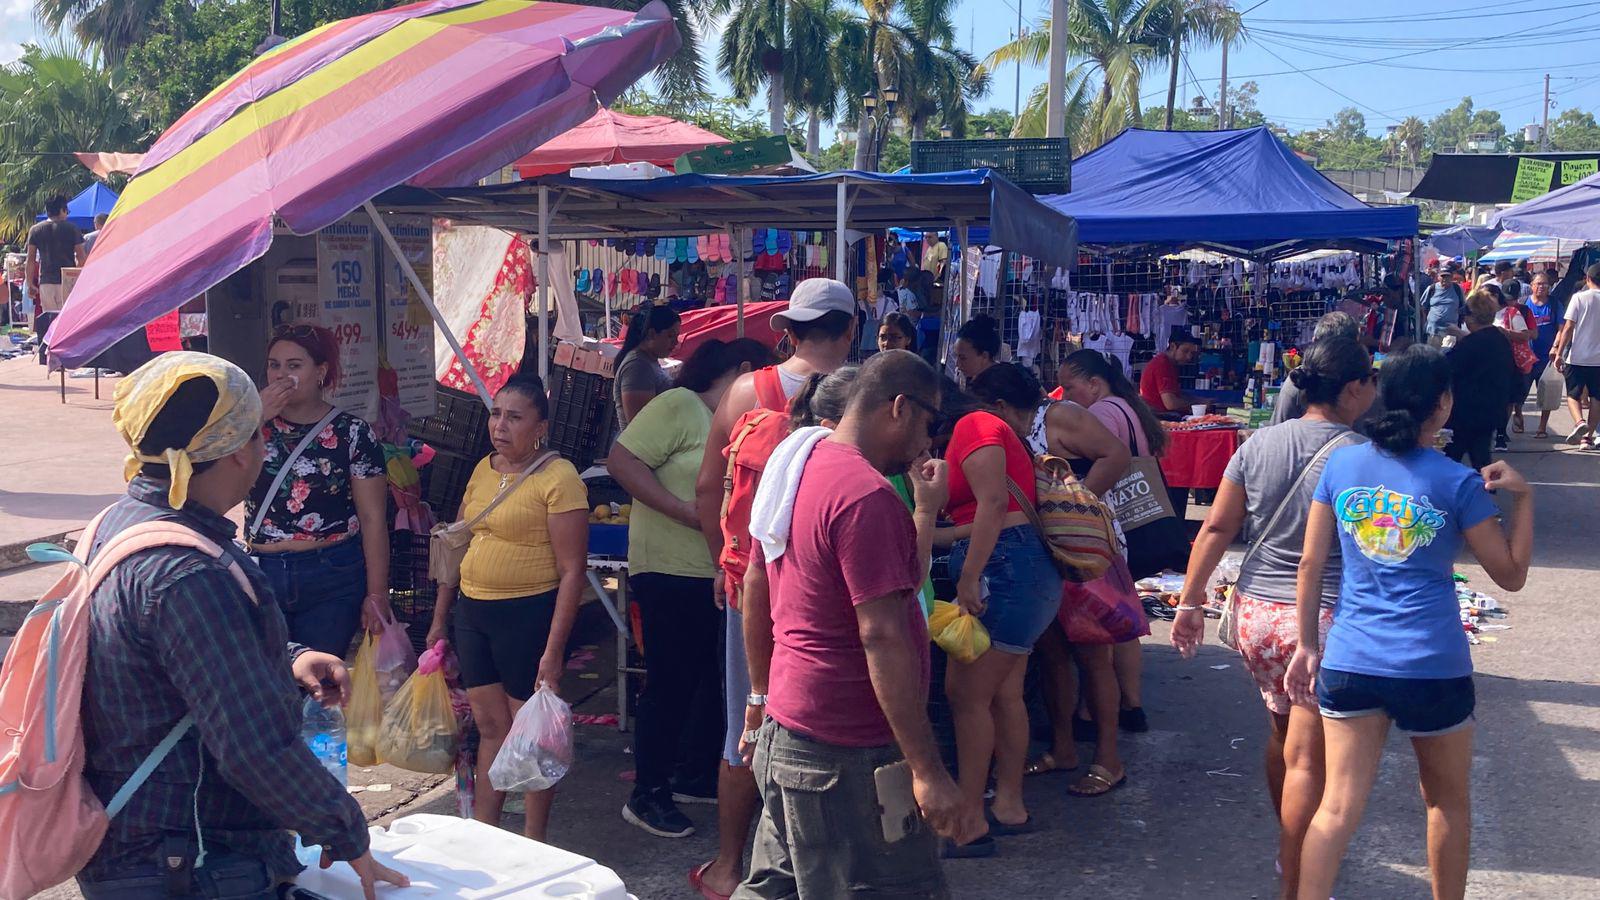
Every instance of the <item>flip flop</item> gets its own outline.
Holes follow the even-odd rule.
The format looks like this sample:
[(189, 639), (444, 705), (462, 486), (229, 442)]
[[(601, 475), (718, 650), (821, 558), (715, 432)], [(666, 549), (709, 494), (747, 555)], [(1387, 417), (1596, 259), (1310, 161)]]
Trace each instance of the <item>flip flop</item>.
[(1059, 765), (1051, 753), (1045, 752), (1025, 766), (1025, 775), (1029, 776), (1046, 775), (1055, 773), (1072, 771), (1076, 766), (1068, 767)]
[[(1083, 777), (1078, 783), (1068, 787), (1067, 791), (1071, 796), (1086, 797), (1101, 796), (1124, 785), (1128, 781), (1126, 772), (1119, 778), (1113, 781), (1108, 770), (1098, 765), (1091, 765)], [(1081, 789), (1085, 783), (1091, 783), (1099, 789)]]
[(690, 871), (688, 878), (690, 885), (706, 900), (730, 900), (730, 895), (718, 893), (704, 884), (704, 874), (716, 861), (709, 861)]
[(942, 843), (940, 853), (942, 859), (967, 859), (992, 857), (997, 853), (998, 847), (992, 835), (987, 834), (982, 837), (966, 844), (960, 845), (946, 841)]
[(985, 810), (986, 818), (989, 824), (989, 835), (999, 837), (1021, 835), (1031, 833), (1036, 829), (1030, 816), (1020, 823), (1005, 823), (996, 818), (991, 807)]
[(1533, 436), (1536, 439), (1549, 439), (1549, 433), (1545, 430), (1542, 429), (1535, 432)]

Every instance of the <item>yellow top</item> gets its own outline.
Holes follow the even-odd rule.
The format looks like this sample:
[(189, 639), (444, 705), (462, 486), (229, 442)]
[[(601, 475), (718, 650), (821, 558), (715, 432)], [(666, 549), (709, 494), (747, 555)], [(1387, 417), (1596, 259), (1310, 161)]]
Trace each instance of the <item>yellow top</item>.
[[(473, 528), (473, 536), (462, 565), (460, 593), (477, 600), (512, 599), (546, 592), (558, 586), (559, 577), (548, 527), (548, 515), (587, 509), (587, 491), (575, 468), (566, 459), (556, 459), (528, 478)], [(494, 499), (502, 485), (502, 473), (496, 472), (487, 457), (477, 465), (466, 488), (458, 521), (470, 521)]]

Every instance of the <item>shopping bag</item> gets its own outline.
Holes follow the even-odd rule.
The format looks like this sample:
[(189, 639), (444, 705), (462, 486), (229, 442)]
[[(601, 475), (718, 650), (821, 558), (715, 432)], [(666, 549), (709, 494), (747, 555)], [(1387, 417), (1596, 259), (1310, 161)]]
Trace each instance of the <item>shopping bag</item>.
[(1134, 578), (1147, 577), (1168, 569), (1182, 571), (1187, 563), (1189, 544), (1183, 521), (1177, 517), (1159, 462), (1155, 457), (1136, 457), (1131, 460), (1129, 470), (1106, 495), (1120, 525), (1126, 542), (1128, 566)]
[(1548, 364), (1536, 383), (1536, 395), (1537, 407), (1541, 412), (1558, 410), (1561, 406), (1565, 395), (1565, 379), (1554, 364)]
[(1113, 644), (1136, 640), (1151, 632), (1127, 564), (1118, 558), (1102, 578), (1083, 584), (1065, 583), (1058, 618), (1069, 642), (1081, 644)]
[(936, 600), (928, 621), (928, 626), (931, 639), (952, 658), (964, 663), (970, 663), (984, 654), (990, 647), (990, 637), (986, 629), (978, 618), (963, 611), (959, 605), (946, 601)]
[(417, 666), (417, 657), (407, 633), (408, 626), (390, 617), (377, 638), (374, 665), (378, 678), (379, 689), (385, 703), (390, 700)]
[(350, 686), (350, 699), (345, 711), (348, 763), (355, 766), (370, 766), (378, 764), (377, 746), (384, 715), (384, 702), (375, 665), (380, 640), (367, 633), (349, 668)]
[(547, 686), (541, 686), (531, 699), (518, 711), (511, 728), (490, 768), (489, 776), (493, 789), (504, 792), (546, 791), (560, 781), (571, 768), (574, 753), (571, 708)]
[(454, 770), (459, 732), (446, 678), (440, 666), (447, 645), (442, 641), (422, 655), (417, 670), (396, 693), (385, 710), (376, 753), (387, 763), (411, 771), (432, 774), (452, 774)]

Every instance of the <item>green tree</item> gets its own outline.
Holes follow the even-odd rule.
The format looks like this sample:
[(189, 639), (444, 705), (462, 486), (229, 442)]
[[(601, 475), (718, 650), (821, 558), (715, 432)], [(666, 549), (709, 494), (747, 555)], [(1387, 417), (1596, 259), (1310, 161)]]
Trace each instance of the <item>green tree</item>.
[(1358, 142), (1367, 136), (1365, 116), (1355, 107), (1346, 107), (1337, 111), (1333, 119), (1328, 121), (1326, 128), (1330, 132), (1332, 140), (1348, 143)]
[(56, 193), (72, 196), (87, 186), (91, 178), (71, 154), (83, 150), (127, 151), (144, 147), (152, 136), (149, 122), (127, 92), (124, 72), (105, 66), (86, 52), (29, 45), (18, 60), (0, 68), (0, 241), (18, 240), (33, 223), (47, 198)]
[(39, 22), (56, 34), (73, 36), (84, 46), (98, 52), (103, 60), (109, 64), (119, 63), (127, 50), (143, 38), (149, 21), (161, 7), (163, 0), (35, 0), (35, 14)]
[(1479, 110), (1475, 108), (1471, 97), (1464, 97), (1458, 105), (1442, 112), (1427, 123), (1428, 151), (1433, 152), (1457, 152), (1467, 150), (1468, 139), (1479, 138), (1497, 144), (1505, 138), (1506, 130), (1499, 113), (1493, 110)]
[[(653, 75), (654, 84), (664, 99), (677, 103), (691, 103), (705, 95), (708, 88), (704, 42), (705, 27), (710, 21), (708, 0), (663, 0), (674, 19), (681, 41), (680, 50), (658, 66)], [(650, 0), (560, 0), (576, 4), (637, 11), (649, 4)], [(387, 0), (386, 5), (396, 5), (409, 0)], [(349, 0), (330, 0), (336, 3)]]
[(1165, 109), (1161, 107), (1149, 107), (1142, 112), (1140, 127), (1149, 130), (1190, 131), (1201, 131), (1210, 130), (1215, 126), (1214, 117), (1202, 118), (1194, 116), (1188, 109), (1181, 107), (1174, 110), (1169, 123)]
[(1225, 2), (1217, 0), (1169, 0), (1170, 8), (1164, 19), (1166, 45), (1165, 52), (1169, 65), (1169, 83), (1163, 123), (1166, 130), (1174, 130), (1180, 64), (1184, 49), (1198, 49), (1224, 43), (1235, 47), (1244, 39), (1246, 32), (1240, 14)]
[(1550, 130), (1551, 145), (1554, 150), (1566, 152), (1600, 150), (1600, 127), (1593, 113), (1574, 109), (1566, 109), (1551, 123)]
[(988, 131), (993, 130), (997, 136), (1010, 136), (1016, 124), (1016, 118), (1010, 110), (995, 107), (983, 112), (969, 116), (961, 130), (955, 132), (953, 136), (965, 138), (980, 138), (985, 136)]
[(791, 85), (803, 81), (797, 74), (801, 67), (829, 66), (834, 23), (830, 17), (831, 5), (803, 0), (709, 0), (708, 15), (727, 18), (718, 57), (718, 68), (730, 80), (736, 99), (747, 100), (765, 88), (771, 133), (780, 134), (787, 132), (786, 113)]
[(611, 108), (617, 111), (633, 115), (664, 116), (695, 125), (735, 142), (753, 140), (770, 134), (765, 125), (741, 103), (732, 99), (705, 95), (686, 101), (668, 100), (636, 87), (626, 92)]
[(1388, 140), (1390, 157), (1398, 161), (1403, 161), (1412, 166), (1416, 166), (1420, 163), (1427, 139), (1427, 128), (1421, 119), (1414, 115), (1402, 120), (1390, 135)]
[(1251, 128), (1267, 124), (1267, 118), (1258, 108), (1259, 84), (1251, 79), (1231, 88), (1228, 97), (1229, 125), (1234, 128)]

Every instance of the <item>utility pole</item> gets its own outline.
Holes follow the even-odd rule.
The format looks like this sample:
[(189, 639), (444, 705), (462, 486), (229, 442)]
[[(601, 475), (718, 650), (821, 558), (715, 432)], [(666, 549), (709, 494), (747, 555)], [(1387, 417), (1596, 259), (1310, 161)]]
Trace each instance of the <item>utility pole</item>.
[[(1020, 84), (1022, 63), (1020, 59), (1017, 64), (1014, 103), (1014, 120), (1020, 119)], [(1016, 39), (1020, 42), (1023, 36), (1023, 16), (1020, 0), (1017, 1), (1017, 20)]]
[(1228, 65), (1229, 41), (1225, 40), (1222, 43), (1221, 70), (1218, 117), (1219, 129), (1224, 130), (1228, 128)]
[(1551, 76), (1547, 73), (1544, 77), (1541, 135), (1540, 148), (1546, 151), (1550, 150), (1549, 113), (1551, 103), (1550, 94), (1550, 84)]
[(1067, 51), (1067, 19), (1066, 0), (1051, 0), (1051, 22), (1047, 98), (1046, 137), (1059, 138), (1065, 135), (1065, 75)]

